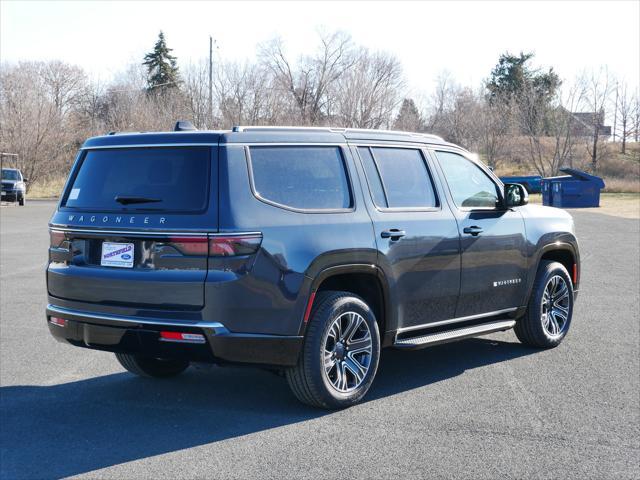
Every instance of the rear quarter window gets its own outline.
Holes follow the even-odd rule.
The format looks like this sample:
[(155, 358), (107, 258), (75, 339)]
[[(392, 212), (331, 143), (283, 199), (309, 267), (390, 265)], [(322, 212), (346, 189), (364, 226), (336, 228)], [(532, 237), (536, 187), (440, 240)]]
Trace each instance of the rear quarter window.
[(338, 210), (352, 208), (352, 197), (343, 157), (340, 147), (295, 147), (297, 146), (267, 147), (251, 147), (249, 151), (251, 173), (254, 191), (259, 198), (269, 203), (300, 210)]
[(206, 210), (210, 187), (211, 152), (208, 147), (161, 147), (157, 148), (127, 148), (88, 150), (82, 159), (76, 175), (64, 198), (63, 206), (68, 208), (104, 211), (199, 212)]

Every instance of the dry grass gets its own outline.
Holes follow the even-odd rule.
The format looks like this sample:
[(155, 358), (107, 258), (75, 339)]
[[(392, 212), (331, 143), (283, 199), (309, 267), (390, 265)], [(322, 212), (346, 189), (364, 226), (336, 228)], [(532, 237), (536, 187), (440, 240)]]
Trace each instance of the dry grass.
[[(570, 211), (584, 211), (598, 213), (625, 218), (640, 219), (640, 194), (636, 193), (601, 193), (600, 207), (593, 208), (567, 209)], [(541, 195), (537, 194), (532, 194), (529, 198), (530, 203), (542, 204), (542, 200)]]
[(640, 193), (640, 179), (636, 178), (626, 178), (604, 177), (605, 185), (604, 192), (611, 193)]
[(53, 178), (54, 179), (41, 180), (31, 185), (28, 192), (27, 197), (29, 199), (58, 198), (62, 191), (66, 178), (63, 177)]
[(634, 193), (603, 193), (601, 197), (600, 207), (592, 209), (583, 209), (595, 212), (625, 218), (640, 219), (640, 194)]

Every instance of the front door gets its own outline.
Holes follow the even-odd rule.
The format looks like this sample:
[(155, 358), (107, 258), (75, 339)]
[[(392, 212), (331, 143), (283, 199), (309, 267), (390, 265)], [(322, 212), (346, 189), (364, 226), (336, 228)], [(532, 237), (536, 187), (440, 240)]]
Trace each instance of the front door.
[(425, 153), (418, 148), (403, 148), (358, 146), (353, 148), (354, 155), (360, 157), (367, 181), (363, 182), (368, 209), (373, 222), (380, 264), (391, 287), (391, 306), (394, 310), (397, 325), (387, 325), (388, 328), (408, 328), (454, 317), (460, 285), (459, 235), (455, 218), (435, 187)]
[(513, 309), (524, 304), (527, 272), (526, 241), (523, 217), (517, 208), (509, 209), (503, 208), (502, 195), (499, 185), (481, 165), (461, 154), (448, 151), (436, 151), (436, 155), (449, 191), (448, 196), (457, 219), (461, 242), (461, 289), (455, 316), (464, 317)]

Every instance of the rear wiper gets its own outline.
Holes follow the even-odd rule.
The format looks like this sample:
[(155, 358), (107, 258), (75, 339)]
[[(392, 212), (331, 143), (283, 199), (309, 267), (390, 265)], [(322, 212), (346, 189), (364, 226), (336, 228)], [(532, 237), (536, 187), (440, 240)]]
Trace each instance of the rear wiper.
[(154, 203), (161, 202), (161, 199), (145, 197), (131, 196), (124, 196), (118, 195), (115, 197), (115, 201), (123, 205), (135, 204), (148, 203)]

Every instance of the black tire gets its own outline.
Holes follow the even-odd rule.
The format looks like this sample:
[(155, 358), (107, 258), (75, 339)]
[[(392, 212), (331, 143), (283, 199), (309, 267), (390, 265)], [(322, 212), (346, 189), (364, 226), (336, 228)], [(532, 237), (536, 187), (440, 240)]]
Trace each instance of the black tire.
[(18, 200), (19, 206), (24, 206), (25, 204), (25, 198), (23, 194), (22, 196), (20, 196)]
[[(572, 318), (574, 299), (572, 281), (565, 267), (559, 262), (544, 260), (539, 266), (526, 313), (523, 317), (518, 320), (514, 329), (517, 338), (524, 344), (540, 348), (552, 348), (558, 346), (568, 333)], [(543, 297), (550, 281), (558, 276), (563, 279), (568, 290), (568, 296), (563, 307), (567, 309), (566, 319), (558, 333), (552, 334), (545, 326), (544, 311), (547, 307), (543, 306)]]
[(184, 360), (162, 359), (131, 354), (117, 353), (115, 355), (119, 363), (129, 372), (143, 377), (162, 378), (177, 376), (189, 367), (189, 362)]
[[(290, 388), (298, 400), (310, 406), (328, 409), (337, 409), (349, 407), (357, 403), (365, 396), (375, 378), (380, 356), (380, 339), (376, 319), (372, 309), (359, 297), (349, 292), (327, 291), (318, 293), (315, 299), (301, 354), (296, 366), (286, 370), (285, 374)], [(342, 392), (334, 387), (324, 368), (324, 354), (325, 342), (332, 326), (339, 317), (348, 312), (355, 312), (366, 322), (371, 340), (371, 353), (368, 357), (368, 368), (358, 385), (355, 381), (352, 391)]]

